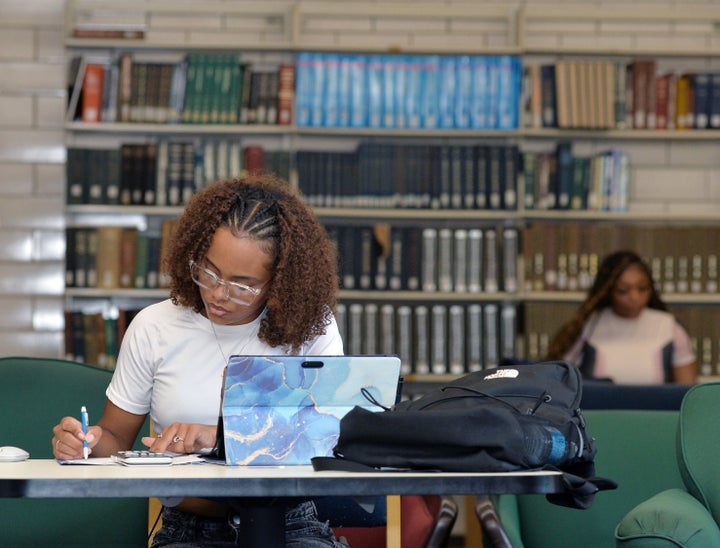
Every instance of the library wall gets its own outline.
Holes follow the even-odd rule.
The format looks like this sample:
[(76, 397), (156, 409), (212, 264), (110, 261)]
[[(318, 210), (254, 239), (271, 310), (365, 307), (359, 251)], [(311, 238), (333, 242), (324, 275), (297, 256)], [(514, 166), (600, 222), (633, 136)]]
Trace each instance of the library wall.
[[(0, 317), (0, 355), (62, 356), (63, 352), (64, 200), (65, 195), (63, 117), (66, 94), (67, 57), (63, 45), (62, 4), (56, 0), (4, 0), (0, 6), (0, 149), (0, 306), (4, 312)], [(630, 212), (715, 213), (720, 205), (720, 159), (715, 141), (671, 141), (659, 142), (626, 140), (620, 146), (632, 155), (632, 184), (629, 205)], [(328, 15), (306, 19), (300, 31), (310, 36), (317, 47), (358, 47), (381, 42), (396, 48), (423, 47), (430, 51), (450, 51), (471, 46), (474, 51), (506, 44), (511, 30), (493, 21), (479, 21), (382, 19)], [(645, 53), (686, 48), (717, 48), (720, 34), (711, 24), (683, 23), (661, 24), (650, 21), (642, 23), (602, 25), (589, 23), (554, 25), (538, 23), (525, 35), (532, 44), (571, 45), (584, 48), (610, 45)], [(194, 40), (206, 41), (211, 37), (223, 46), (241, 36), (263, 43), (283, 42), (287, 31), (274, 20), (229, 20), (224, 34), (216, 17), (200, 15), (186, 21), (159, 18), (152, 21), (150, 31), (170, 42), (184, 40), (191, 49)], [(708, 8), (714, 4), (708, 0), (619, 2), (618, 5), (652, 9), (680, 7)], [(575, 145), (576, 154), (593, 154), (607, 147), (607, 142), (586, 140)], [(427, 6), (490, 5), (518, 6), (524, 2), (474, 2), (428, 2)], [(682, 60), (684, 68), (718, 69), (720, 59)], [(611, 10), (613, 2), (576, 0), (565, 2), (570, 10), (602, 6)], [(351, 0), (332, 0), (327, 6), (345, 5), (350, 13), (353, 7), (368, 3)], [(542, 5), (544, 0), (527, 0), (527, 5)], [(538, 148), (549, 147), (550, 142), (533, 144)]]

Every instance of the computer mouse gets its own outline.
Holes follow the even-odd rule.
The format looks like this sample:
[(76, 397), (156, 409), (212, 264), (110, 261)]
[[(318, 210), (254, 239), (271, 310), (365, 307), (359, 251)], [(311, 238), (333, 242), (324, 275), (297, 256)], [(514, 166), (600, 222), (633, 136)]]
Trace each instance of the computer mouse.
[(0, 462), (14, 462), (23, 461), (29, 458), (29, 453), (21, 448), (13, 446), (2, 446), (0, 449)]

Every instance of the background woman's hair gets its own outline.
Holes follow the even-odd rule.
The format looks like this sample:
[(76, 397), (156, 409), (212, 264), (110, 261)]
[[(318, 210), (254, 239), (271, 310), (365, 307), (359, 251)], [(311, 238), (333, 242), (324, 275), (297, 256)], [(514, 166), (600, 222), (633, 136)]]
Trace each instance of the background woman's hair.
[(273, 274), (266, 296), (267, 313), (261, 325), (258, 337), (272, 346), (286, 346), (297, 352), (303, 344), (324, 333), (337, 303), (338, 281), (336, 252), (324, 228), (312, 211), (287, 182), (272, 175), (264, 174), (220, 181), (211, 184), (193, 196), (176, 225), (168, 254), (163, 264), (165, 272), (170, 277), (170, 296), (173, 303), (190, 307), (197, 312), (202, 312), (204, 307), (199, 290), (190, 277), (188, 262), (192, 259), (200, 263), (204, 258), (220, 225), (229, 228), (233, 234), (254, 239), (273, 260)]
[(650, 297), (647, 307), (661, 310), (668, 310), (657, 291), (650, 267), (638, 254), (630, 250), (620, 250), (606, 256), (598, 267), (598, 271), (593, 283), (584, 301), (570, 320), (562, 326), (550, 343), (548, 350), (548, 359), (561, 359), (577, 340), (581, 334), (588, 319), (593, 313), (612, 305), (612, 291), (619, 278), (628, 267), (633, 266), (640, 268), (646, 275), (650, 285)]

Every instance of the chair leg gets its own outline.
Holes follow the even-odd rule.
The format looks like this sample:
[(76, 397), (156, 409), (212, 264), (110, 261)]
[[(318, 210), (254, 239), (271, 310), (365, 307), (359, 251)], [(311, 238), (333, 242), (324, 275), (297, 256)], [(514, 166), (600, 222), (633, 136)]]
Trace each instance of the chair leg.
[(488, 495), (480, 495), (476, 497), (475, 512), (483, 530), (492, 548), (512, 548), (512, 545), (505, 531), (492, 503)]
[(440, 508), (438, 512), (435, 524), (426, 544), (424, 548), (443, 548), (447, 546), (452, 530), (457, 518), (458, 508), (456, 503), (450, 498), (446, 497), (442, 497)]

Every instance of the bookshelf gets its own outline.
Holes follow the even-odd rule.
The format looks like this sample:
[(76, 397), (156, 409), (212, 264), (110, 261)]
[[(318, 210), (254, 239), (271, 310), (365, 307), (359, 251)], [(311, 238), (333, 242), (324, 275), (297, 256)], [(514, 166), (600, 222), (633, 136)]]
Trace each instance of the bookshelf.
[[(715, 43), (674, 44), (667, 48), (642, 41), (642, 36), (630, 36), (625, 47), (618, 47), (617, 37), (590, 40), (570, 34), (551, 43), (536, 40), (538, 26), (562, 23), (620, 28), (648, 19), (657, 24), (677, 25), (720, 20), (720, 11), (713, 8), (683, 10), (663, 9), (650, 14), (632, 7), (609, 10), (563, 6), (438, 6), (419, 11), (404, 3), (342, 6), (308, 1), (286, 6), (262, 3), (178, 5), (168, 2), (130, 2), (116, 8), (129, 28), (142, 30), (141, 38), (82, 38), (73, 36), (73, 28), (103, 27), (97, 2), (81, 0), (67, 2), (65, 43), (69, 57), (85, 56), (107, 60), (128, 52), (142, 59), (181, 59), (187, 51), (212, 55), (236, 51), (248, 63), (267, 66), (294, 62), (300, 52), (373, 55), (518, 56), (525, 64), (552, 63), (557, 59), (609, 59), (627, 62), (636, 58), (659, 58), (668, 66), (713, 68), (720, 49)], [(340, 318), (348, 350), (363, 353), (393, 348), (384, 329), (393, 331), (395, 352), (407, 355), (404, 367), (418, 379), (441, 379), (473, 367), (492, 366), (500, 356), (509, 354), (533, 357), (550, 333), (533, 334), (531, 322), (548, 330), (583, 298), (581, 289), (528, 288), (526, 237), (531, 226), (610, 226), (620, 223), (642, 228), (660, 225), (705, 227), (713, 235), (720, 225), (714, 211), (689, 212), (658, 210), (602, 211), (526, 208), (524, 176), (519, 170), (511, 188), (516, 194), (516, 205), (505, 208), (471, 207), (395, 207), (382, 202), (342, 205), (321, 200), (312, 205), (332, 232), (353, 232), (360, 227), (403, 232), (425, 227), (459, 238), (474, 229), (494, 236), (500, 265), (489, 285), (485, 279), (472, 292), (457, 281), (451, 269), (449, 287), (440, 288), (439, 272), (418, 273), (439, 282), (434, 286), (392, 289), (372, 281), (363, 287), (359, 280), (342, 286)], [(715, 142), (720, 134), (709, 130), (664, 131), (643, 129), (530, 127), (519, 103), (520, 120), (514, 128), (316, 127), (296, 124), (100, 122), (78, 122), (72, 114), (65, 124), (68, 147), (120, 147), (123, 143), (150, 144), (179, 141), (236, 142), (239, 154), (250, 145), (289, 155), (288, 178), (305, 191), (297, 152), (306, 151), (350, 156), (363, 146), (495, 147), (507, 151), (552, 153), (559, 142), (570, 142), (580, 155), (591, 155), (614, 146), (668, 147), (674, 144)], [(387, 33), (375, 41), (339, 35), (330, 43), (311, 31), (315, 25), (331, 25), (333, 18), (362, 22), (395, 21), (438, 21), (451, 25), (464, 20), (486, 21), (489, 31), (473, 40), (443, 41), (411, 39), (399, 31)], [(183, 205), (118, 205), (77, 203), (66, 206), (69, 226), (123, 225), (158, 232), (163, 221), (179, 215)], [(105, 300), (124, 304), (164, 298), (163, 288), (126, 288), (67, 287), (68, 308), (92, 308)], [(692, 307), (707, 311), (720, 302), (720, 292), (666, 292), (665, 299), (686, 314), (687, 322), (701, 327), (702, 322), (690, 318)], [(460, 324), (466, 334), (464, 363), (458, 366), (449, 336), (446, 344), (427, 343), (421, 367), (416, 367), (417, 346), (418, 328), (426, 339), (445, 342), (443, 335), (455, 332)], [(379, 254), (385, 264), (369, 272), (392, 268), (392, 237), (375, 237), (375, 246), (391, 248)], [(508, 263), (503, 235), (507, 231), (518, 245), (514, 260)], [(716, 372), (720, 358), (715, 340), (706, 371)], [(196, 17), (207, 18), (207, 30), (182, 23)], [(264, 33), (237, 31), (255, 21)], [(481, 332), (480, 349), (469, 349), (475, 332)], [(435, 247), (439, 266), (447, 263), (447, 256), (438, 256), (447, 246)], [(468, 357), (473, 352), (482, 352), (479, 365)], [(514, 272), (514, 280), (507, 281), (507, 271)]]

